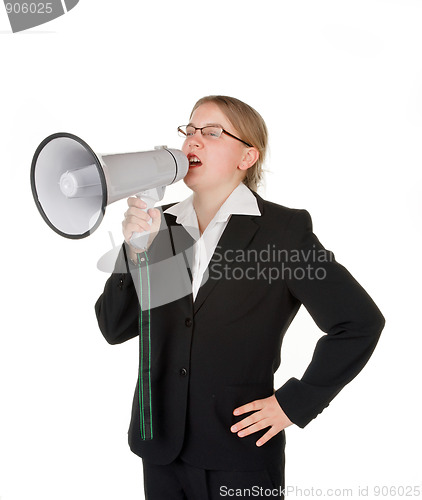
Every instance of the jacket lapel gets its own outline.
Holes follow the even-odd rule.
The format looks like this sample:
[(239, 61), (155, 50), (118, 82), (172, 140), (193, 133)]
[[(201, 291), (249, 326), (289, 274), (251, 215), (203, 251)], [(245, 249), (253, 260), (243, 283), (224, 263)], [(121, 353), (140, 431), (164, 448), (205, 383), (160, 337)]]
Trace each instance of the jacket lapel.
[[(251, 241), (259, 227), (255, 220), (256, 216), (242, 215), (232, 215), (222, 235), (208, 266), (208, 272), (204, 277), (203, 281), (196, 298), (194, 302), (194, 314), (199, 310), (208, 296), (223, 279), (216, 279), (216, 272), (213, 273), (213, 265), (218, 264), (219, 269), (232, 265), (233, 251), (245, 249)], [(229, 262), (225, 257), (230, 255)]]
[(173, 255), (177, 255), (183, 253), (185, 257), (185, 261), (187, 258), (187, 263), (189, 274), (191, 274), (190, 269), (191, 269), (193, 254), (193, 248), (195, 241), (194, 239), (182, 225), (176, 223), (176, 217), (171, 214), (165, 214), (165, 221), (169, 231), (170, 241), (172, 247), (172, 251)]

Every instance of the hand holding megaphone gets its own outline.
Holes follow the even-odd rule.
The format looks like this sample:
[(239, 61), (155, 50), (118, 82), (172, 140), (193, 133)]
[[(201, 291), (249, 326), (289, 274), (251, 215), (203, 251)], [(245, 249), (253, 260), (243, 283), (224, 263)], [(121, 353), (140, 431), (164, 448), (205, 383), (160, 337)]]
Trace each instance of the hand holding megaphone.
[(159, 209), (154, 209), (155, 202), (159, 201), (153, 196), (148, 197), (149, 191), (135, 197), (128, 198), (127, 203), (129, 208), (125, 213), (125, 217), (122, 223), (123, 234), (126, 242), (129, 246), (132, 254), (130, 257), (132, 260), (136, 260), (136, 254), (145, 250), (150, 246), (160, 228), (161, 222), (161, 213)]

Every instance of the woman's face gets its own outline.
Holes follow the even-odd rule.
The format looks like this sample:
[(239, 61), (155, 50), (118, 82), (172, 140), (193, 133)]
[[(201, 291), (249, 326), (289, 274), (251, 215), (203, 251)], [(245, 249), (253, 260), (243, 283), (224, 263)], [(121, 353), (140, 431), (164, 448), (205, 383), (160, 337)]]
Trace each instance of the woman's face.
[[(246, 159), (248, 148), (243, 143), (223, 133), (219, 138), (208, 138), (203, 136), (198, 129), (193, 136), (185, 139), (182, 149), (190, 161), (189, 170), (184, 179), (185, 184), (195, 192), (199, 193), (204, 190), (220, 189), (225, 187), (234, 189), (243, 179), (248, 168)], [(195, 127), (203, 127), (209, 125), (218, 125), (229, 132), (237, 136), (239, 135), (223, 113), (215, 103), (209, 102), (201, 105), (193, 113), (190, 124)], [(200, 160), (194, 163), (192, 160)]]

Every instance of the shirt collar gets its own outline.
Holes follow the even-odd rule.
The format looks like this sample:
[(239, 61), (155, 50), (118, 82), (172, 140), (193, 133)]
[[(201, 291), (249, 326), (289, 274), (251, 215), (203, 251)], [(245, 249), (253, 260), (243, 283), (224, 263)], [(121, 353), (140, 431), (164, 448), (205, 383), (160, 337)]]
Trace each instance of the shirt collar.
[[(216, 222), (226, 222), (231, 215), (261, 215), (256, 198), (242, 181), (232, 192), (220, 208), (213, 220)], [(193, 205), (193, 194), (186, 199), (168, 208), (164, 212), (176, 216), (176, 222), (183, 225), (189, 225), (193, 227), (197, 226), (197, 220), (195, 211)]]

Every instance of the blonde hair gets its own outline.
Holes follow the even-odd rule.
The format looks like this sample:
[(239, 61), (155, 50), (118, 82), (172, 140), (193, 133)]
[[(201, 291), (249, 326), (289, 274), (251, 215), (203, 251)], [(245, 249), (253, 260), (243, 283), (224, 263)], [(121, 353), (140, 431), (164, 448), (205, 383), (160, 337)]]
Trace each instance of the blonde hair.
[(268, 136), (268, 132), (265, 122), (259, 113), (249, 105), (235, 98), (226, 96), (216, 95), (211, 95), (202, 98), (196, 102), (191, 113), (191, 117), (196, 109), (203, 104), (210, 102), (215, 103), (224, 114), (233, 126), (239, 135), (239, 138), (255, 147), (259, 152), (259, 157), (255, 164), (247, 170), (243, 183), (252, 190), (256, 192), (263, 179), (263, 166), (267, 150)]

